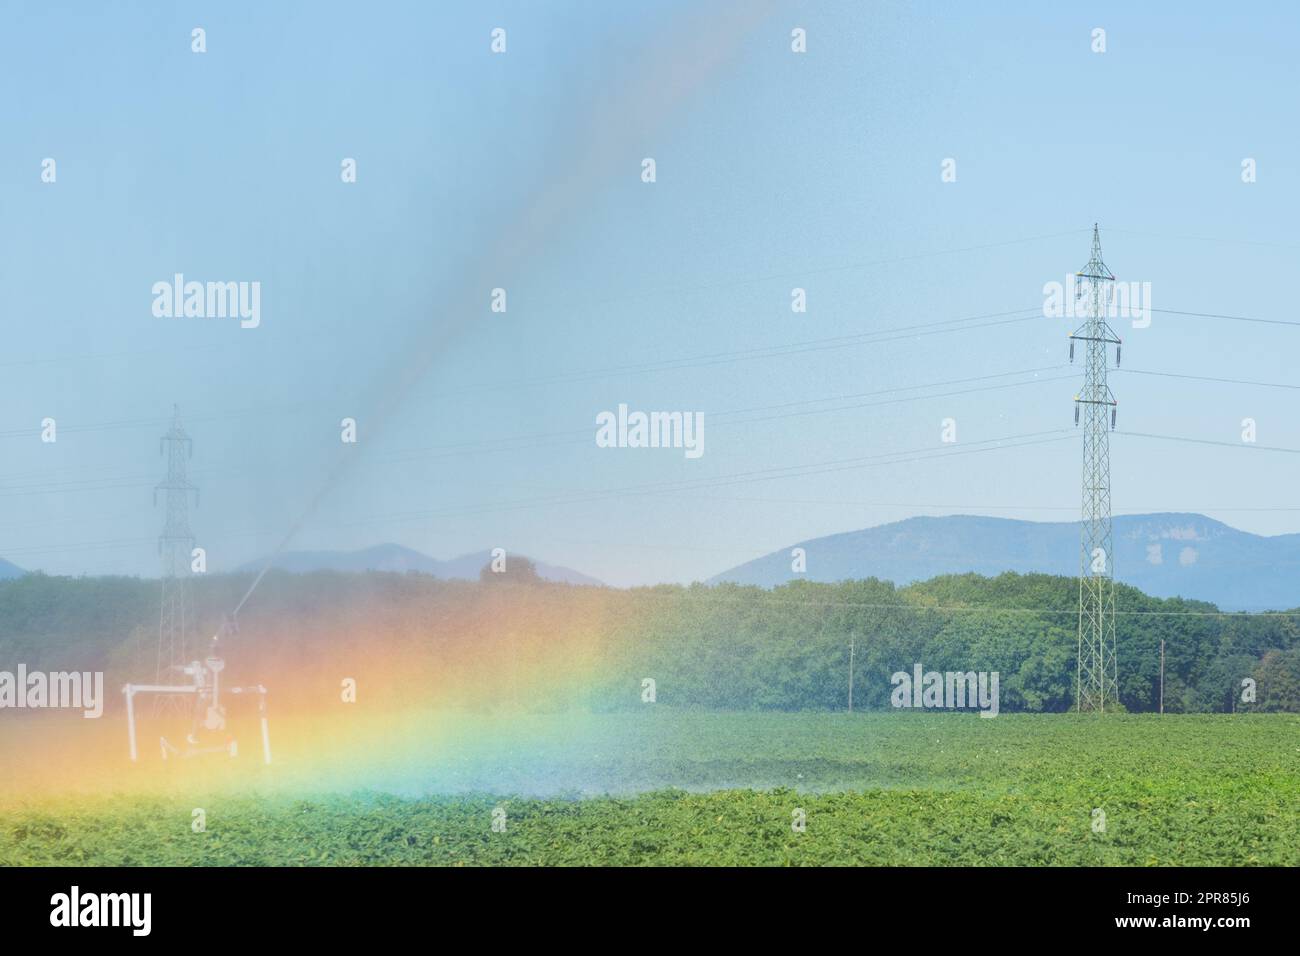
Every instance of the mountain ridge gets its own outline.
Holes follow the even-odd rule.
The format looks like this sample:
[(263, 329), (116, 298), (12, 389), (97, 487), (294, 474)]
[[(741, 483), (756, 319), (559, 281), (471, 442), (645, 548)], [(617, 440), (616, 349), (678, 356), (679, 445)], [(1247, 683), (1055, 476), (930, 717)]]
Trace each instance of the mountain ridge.
[[(769, 587), (799, 579), (829, 582), (874, 577), (902, 585), (946, 574), (975, 573), (991, 577), (1006, 571), (1078, 576), (1080, 522), (1043, 522), (975, 515), (918, 516), (868, 528), (831, 534), (794, 543), (714, 575), (705, 584), (731, 582)], [(1118, 516), (1112, 519), (1114, 578), (1156, 597), (1182, 597), (1212, 602), (1227, 610), (1273, 610), (1300, 607), (1300, 533), (1260, 536), (1197, 513), (1173, 512)], [(793, 548), (804, 548), (807, 568), (802, 574), (793, 570)]]

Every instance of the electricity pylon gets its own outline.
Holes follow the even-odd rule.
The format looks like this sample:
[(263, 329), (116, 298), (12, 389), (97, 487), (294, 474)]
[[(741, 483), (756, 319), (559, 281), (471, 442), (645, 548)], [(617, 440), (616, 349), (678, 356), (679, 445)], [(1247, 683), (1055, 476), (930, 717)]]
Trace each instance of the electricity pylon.
[(1121, 341), (1106, 322), (1106, 315), (1114, 299), (1114, 276), (1103, 262), (1098, 229), (1095, 223), (1089, 262), (1077, 275), (1076, 304), (1086, 321), (1070, 336), (1070, 357), (1073, 361), (1075, 342), (1083, 342), (1086, 356), (1085, 379), (1081, 393), (1075, 396), (1075, 425), (1084, 417), (1082, 490), (1081, 551), (1076, 699), (1077, 709), (1104, 712), (1108, 703), (1113, 705), (1118, 701), (1108, 428), (1115, 427), (1117, 403), (1107, 383), (1108, 345), (1115, 344), (1118, 367)]
[(165, 491), (166, 520), (158, 545), (162, 568), (159, 636), (155, 679), (158, 684), (166, 684), (175, 667), (189, 664), (189, 638), (194, 626), (192, 599), (189, 585), (191, 555), (195, 540), (188, 522), (189, 492), (194, 491), (196, 506), (198, 502), (198, 489), (188, 481), (188, 462), (193, 450), (192, 441), (183, 428), (178, 408), (174, 405), (174, 416), (170, 429), (160, 438), (160, 454), (166, 452), (168, 467), (166, 480), (155, 486), (154, 501), (156, 506), (159, 491)]

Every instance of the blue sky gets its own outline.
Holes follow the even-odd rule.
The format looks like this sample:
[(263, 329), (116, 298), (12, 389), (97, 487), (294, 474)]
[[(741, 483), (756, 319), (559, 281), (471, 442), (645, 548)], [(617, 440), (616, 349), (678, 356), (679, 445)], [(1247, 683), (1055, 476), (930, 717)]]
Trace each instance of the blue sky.
[[(216, 572), (269, 553), (305, 513), (290, 548), (354, 548), (392, 540), (440, 557), (498, 546), (576, 568), (614, 584), (695, 580), (795, 541), (921, 514), (974, 513), (1054, 521), (1077, 518), (1081, 436), (1072, 430), (1072, 397), (1082, 369), (1066, 365), (1067, 320), (1042, 318), (1043, 285), (1083, 266), (1097, 221), (1108, 266), (1122, 279), (1150, 282), (1155, 308), (1291, 322), (1300, 164), (1293, 114), (1295, 11), (1266, 5), (1236, 17), (1220, 5), (851, 3), (115, 4), (69, 11), (16, 1), (4, 5), (0, 60), (11, 97), (0, 147), (0, 281), (6, 330), (0, 364), (0, 557), (54, 573), (157, 574), (159, 438), (177, 402), (196, 445), (191, 470), (203, 496), (190, 521)], [(1242, 418), (1256, 419), (1259, 445), (1300, 448), (1295, 390), (1143, 374), (1148, 372), (1288, 384), (1300, 327), (1156, 313), (1148, 329), (1124, 328), (1124, 369), (1111, 378), (1121, 406), (1111, 454), (1115, 512), (1198, 511), (1257, 534), (1300, 532), (1295, 455), (1240, 444)], [(151, 285), (178, 272), (197, 280), (261, 282), (262, 324), (153, 317)], [(595, 415), (618, 407), (704, 412), (706, 453), (595, 447)], [(359, 443), (339, 442), (341, 418), (358, 420)], [(488, 310), (491, 288), (507, 289), (507, 313)], [(957, 420), (957, 445), (940, 443), (942, 419)], [(807, 54), (790, 52), (792, 28), (807, 30)], [(340, 182), (342, 158), (357, 159), (357, 183)], [(807, 289), (808, 312), (790, 311), (794, 286)], [(191, 53), (191, 28), (206, 30), (207, 53)], [(507, 53), (489, 51), (493, 28), (506, 29)], [(1014, 435), (1054, 441), (988, 449)], [(642, 158), (656, 159), (657, 182), (641, 182)], [(57, 442), (40, 440), (44, 417), (57, 419)], [(940, 163), (956, 159), (957, 182), (941, 183)], [(40, 181), (44, 158), (56, 159), (57, 182)], [(1240, 179), (1245, 157), (1257, 160), (1257, 182)], [(1106, 53), (1091, 51), (1095, 27), (1106, 29)]]

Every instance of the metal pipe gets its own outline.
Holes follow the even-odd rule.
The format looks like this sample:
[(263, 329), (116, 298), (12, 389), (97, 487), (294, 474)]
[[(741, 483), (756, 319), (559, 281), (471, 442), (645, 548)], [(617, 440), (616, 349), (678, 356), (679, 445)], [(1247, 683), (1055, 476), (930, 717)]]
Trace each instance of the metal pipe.
[(129, 735), (129, 744), (130, 758), (133, 763), (137, 760), (137, 752), (134, 713), (133, 703), (134, 693), (132, 686), (128, 684), (124, 687), (123, 691), (126, 697)]

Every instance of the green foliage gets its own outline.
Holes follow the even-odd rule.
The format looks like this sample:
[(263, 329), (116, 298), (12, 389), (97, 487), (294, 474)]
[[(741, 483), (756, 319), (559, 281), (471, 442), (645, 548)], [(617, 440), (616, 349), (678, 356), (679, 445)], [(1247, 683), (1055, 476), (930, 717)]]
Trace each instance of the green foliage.
[(1259, 709), (1268, 712), (1284, 711), (1291, 712), (1300, 712), (1300, 648), (1294, 648), (1288, 651), (1271, 650), (1266, 653), (1255, 670)]
[[(837, 710), (847, 706), (850, 643), (854, 646), (854, 705), (861, 709), (889, 708), (890, 675), (921, 663), (926, 670), (999, 671), (1003, 711), (1064, 712), (1073, 707), (1077, 644), (1077, 580), (1045, 575), (950, 575), (901, 588), (879, 580), (789, 584), (770, 590), (734, 585), (617, 589), (552, 584), (537, 579), (531, 567), (514, 558), (513, 577), (485, 572), (483, 582), (440, 581), (418, 574), (271, 573), (242, 617), (240, 637), (226, 645), (232, 667), (271, 672), (277, 683), (306, 682), (314, 695), (344, 660), (354, 669), (358, 648), (366, 647), (365, 663), (403, 655), (405, 685), (391, 688), (392, 695), (418, 695), (430, 675), (447, 674), (446, 661), (473, 658), (529, 671), (527, 704), (544, 709), (578, 704), (603, 711), (638, 707), (640, 681), (653, 676), (661, 703), (714, 709)], [(1300, 711), (1296, 658), (1300, 616), (1226, 614), (1203, 602), (1155, 599), (1122, 584), (1116, 588), (1120, 700), (1129, 712), (1152, 712), (1160, 706), (1160, 641), (1165, 641), (1165, 711), (1182, 712)], [(110, 686), (152, 660), (158, 596), (156, 582), (122, 578), (56, 578), (35, 574), (0, 583), (0, 668), (108, 670)], [(194, 582), (199, 638), (211, 633), (247, 586), (249, 577), (212, 575)], [(1242, 700), (1242, 680), (1258, 681), (1257, 702)]]
[[(1007, 715), (989, 720), (962, 714), (672, 714), (620, 715), (614, 723), (624, 742), (611, 762), (606, 739), (578, 737), (565, 754), (548, 753), (544, 763), (568, 780), (611, 778), (653, 788), (637, 796), (612, 785), (612, 795), (583, 799), (509, 796), (480, 791), (417, 799), (374, 794), (256, 795), (173, 792), (157, 796), (117, 796), (98, 803), (60, 801), (0, 809), (0, 865), (1032, 865), (1107, 865), (1300, 866), (1300, 784), (1294, 752), (1300, 721), (1289, 715), (1183, 716)], [(207, 831), (191, 832), (191, 808), (206, 809)], [(506, 811), (506, 831), (492, 832), (492, 814), (499, 807)], [(807, 817), (804, 833), (791, 827), (797, 809)], [(1094, 809), (1105, 813), (1105, 831), (1093, 830)], [(692, 793), (724, 783), (734, 789)], [(502, 758), (512, 767), (520, 755), (511, 751)]]
[[(890, 675), (921, 663), (927, 671), (999, 671), (1004, 711), (1062, 712), (1073, 707), (1077, 648), (1077, 580), (1068, 578), (1007, 573), (994, 578), (953, 574), (903, 588), (875, 580), (822, 584), (801, 582), (772, 589), (734, 586), (647, 589), (623, 599), (640, 610), (625, 613), (609, 650), (617, 674), (655, 675), (663, 700), (683, 706), (786, 709), (839, 709), (847, 705), (849, 643), (854, 642), (854, 703), (865, 710), (889, 707)], [(1295, 617), (1221, 614), (1206, 602), (1154, 599), (1123, 585), (1117, 587), (1121, 709), (1136, 712), (1158, 710), (1160, 695), (1160, 642), (1166, 641), (1165, 706), (1167, 712), (1223, 712), (1253, 708), (1240, 700), (1242, 685), (1269, 652), (1297, 647)], [(1272, 668), (1268, 710), (1300, 711), (1285, 668)], [(630, 706), (623, 684), (616, 684), (599, 696), (606, 707)]]

